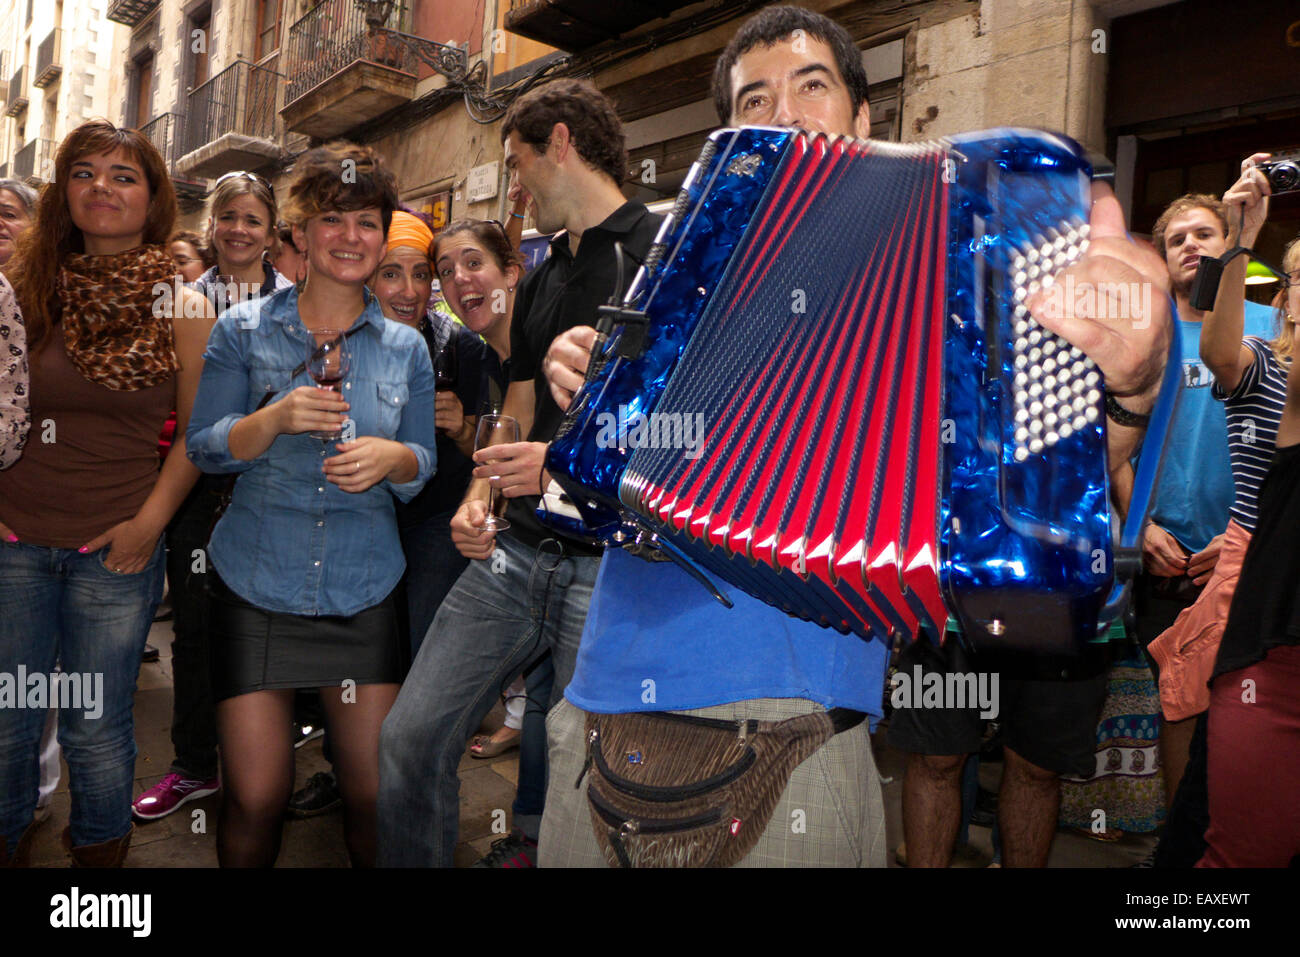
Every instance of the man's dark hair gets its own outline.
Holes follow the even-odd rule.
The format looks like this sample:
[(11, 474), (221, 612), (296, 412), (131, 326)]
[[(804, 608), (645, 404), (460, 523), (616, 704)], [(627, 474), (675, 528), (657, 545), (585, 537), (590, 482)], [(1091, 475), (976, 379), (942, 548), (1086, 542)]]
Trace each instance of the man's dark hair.
[(720, 122), (725, 125), (730, 123), (732, 113), (731, 94), (731, 70), (742, 56), (757, 46), (769, 47), (787, 38), (797, 30), (824, 42), (831, 48), (840, 74), (848, 90), (855, 116), (867, 97), (868, 83), (861, 52), (845, 29), (822, 14), (794, 6), (774, 5), (763, 9), (745, 22), (720, 55), (716, 63), (712, 81), (712, 93)]
[(591, 167), (606, 174), (619, 186), (625, 180), (628, 161), (623, 129), (612, 101), (588, 80), (560, 79), (541, 86), (523, 95), (510, 106), (501, 128), (501, 139), (503, 144), (511, 132), (517, 132), (520, 139), (541, 154), (548, 146), (554, 124), (563, 122), (569, 130), (572, 143), (580, 158)]

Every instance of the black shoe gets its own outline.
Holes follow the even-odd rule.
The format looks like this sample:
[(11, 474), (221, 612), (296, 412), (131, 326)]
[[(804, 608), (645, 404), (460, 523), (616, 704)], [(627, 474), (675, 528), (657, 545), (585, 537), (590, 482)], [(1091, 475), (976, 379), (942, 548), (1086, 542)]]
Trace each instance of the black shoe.
[(153, 620), (157, 622), (170, 621), (174, 616), (174, 610), (169, 595), (160, 602), (155, 611)]
[(537, 843), (528, 838), (519, 830), (514, 830), (511, 834), (492, 843), (490, 852), (471, 866), (475, 868), (536, 868)]
[(310, 777), (304, 787), (293, 794), (286, 809), (286, 816), (293, 818), (309, 818), (329, 812), (341, 806), (342, 802), (334, 775), (329, 772), (318, 772)]
[(141, 661), (147, 663), (158, 662), (160, 655), (158, 649), (152, 645), (147, 643), (144, 648)]

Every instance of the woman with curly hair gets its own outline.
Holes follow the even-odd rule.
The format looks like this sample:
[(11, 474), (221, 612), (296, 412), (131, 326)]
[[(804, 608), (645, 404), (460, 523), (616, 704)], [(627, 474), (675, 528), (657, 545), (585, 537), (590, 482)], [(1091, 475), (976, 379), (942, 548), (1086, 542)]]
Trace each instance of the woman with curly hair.
[[(222, 866), (272, 866), (278, 853), (282, 818), (293, 784), (292, 708), (295, 688), (319, 687), (345, 811), (345, 838), (354, 867), (374, 864), (379, 728), (397, 694), (406, 659), (394, 592), (405, 569), (392, 499), (410, 500), (431, 476), (435, 463), (435, 380), (428, 352), (415, 329), (386, 320), (366, 284), (385, 253), (385, 238), (397, 201), (396, 184), (373, 150), (340, 142), (312, 149), (297, 159), (284, 214), (307, 261), (305, 284), (227, 309), (213, 331), (189, 436), (189, 456), (205, 470), (240, 474), (229, 507), (215, 527), (208, 549), (213, 683), (222, 766), (223, 802), (217, 849)], [(343, 339), (352, 361), (336, 391), (311, 384), (303, 360)], [(333, 444), (309, 433), (339, 431), (347, 437)]]

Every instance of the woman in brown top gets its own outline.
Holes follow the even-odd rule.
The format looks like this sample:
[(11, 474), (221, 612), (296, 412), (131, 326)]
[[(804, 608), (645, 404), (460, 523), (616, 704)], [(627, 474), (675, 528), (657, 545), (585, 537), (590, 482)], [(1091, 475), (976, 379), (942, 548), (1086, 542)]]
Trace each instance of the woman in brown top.
[[(162, 530), (199, 475), (184, 454), (183, 439), (213, 318), (206, 299), (186, 289), (175, 303), (175, 266), (165, 246), (175, 218), (175, 195), (161, 156), (143, 135), (96, 120), (80, 126), (62, 143), (56, 155), (54, 184), (45, 189), (9, 272), (25, 322), (29, 353), (32, 428), (22, 459), (0, 476), (0, 862), (24, 863), (37, 792), (37, 746), (47, 706), (60, 707), (59, 739), (70, 770), (71, 824), (64, 836), (77, 864), (120, 866), (129, 844), (134, 756), (132, 705), (141, 652), (162, 587)], [(159, 431), (173, 405), (177, 410), (182, 455), (170, 455), (160, 473), (156, 448)]]

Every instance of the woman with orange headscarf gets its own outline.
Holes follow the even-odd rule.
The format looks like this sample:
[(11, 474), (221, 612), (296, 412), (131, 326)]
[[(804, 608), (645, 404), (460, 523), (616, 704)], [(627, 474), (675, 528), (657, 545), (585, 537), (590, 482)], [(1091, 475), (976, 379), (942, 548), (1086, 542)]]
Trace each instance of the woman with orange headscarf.
[(504, 390), (500, 361), (478, 335), (431, 308), (433, 267), (429, 257), (434, 235), (420, 218), (406, 211), (396, 211), (390, 228), (386, 253), (369, 284), (387, 318), (415, 327), (424, 337), (438, 376), (436, 411), (438, 471), (416, 498), (398, 509), (399, 528), (407, 561), (406, 585), (411, 657), (412, 661), (443, 598), (469, 563), (450, 542), (449, 521), (461, 502), (471, 474), (477, 414), (490, 403), (488, 381), (493, 380)]

